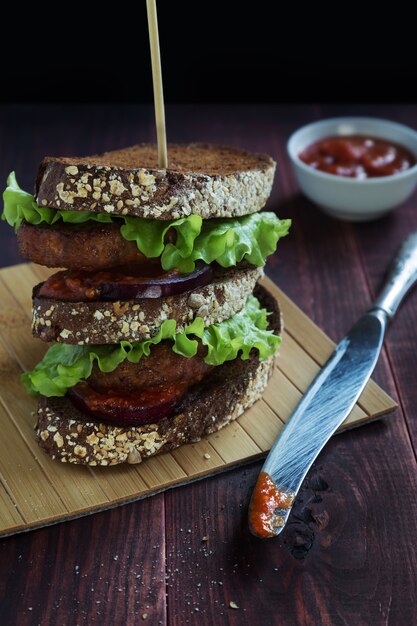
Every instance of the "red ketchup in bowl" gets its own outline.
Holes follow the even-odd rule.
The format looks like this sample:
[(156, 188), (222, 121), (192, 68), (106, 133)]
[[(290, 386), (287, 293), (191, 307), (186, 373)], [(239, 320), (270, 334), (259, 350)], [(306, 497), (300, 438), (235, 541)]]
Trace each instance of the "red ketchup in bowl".
[(298, 155), (302, 161), (313, 168), (327, 173), (350, 178), (362, 179), (389, 176), (405, 171), (416, 164), (416, 158), (408, 149), (398, 144), (380, 138), (356, 135), (348, 136), (332, 136), (318, 140), (305, 148)]

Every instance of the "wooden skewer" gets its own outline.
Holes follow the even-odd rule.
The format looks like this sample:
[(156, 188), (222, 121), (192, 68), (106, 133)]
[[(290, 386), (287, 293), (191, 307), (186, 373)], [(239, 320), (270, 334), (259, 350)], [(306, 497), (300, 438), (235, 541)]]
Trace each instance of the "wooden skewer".
[(168, 165), (167, 144), (166, 139), (165, 116), (162, 77), (160, 53), (157, 16), (156, 4), (156, 0), (147, 0), (147, 9), (151, 56), (153, 83), (155, 115), (157, 135), (158, 155), (158, 164), (161, 169), (166, 169)]

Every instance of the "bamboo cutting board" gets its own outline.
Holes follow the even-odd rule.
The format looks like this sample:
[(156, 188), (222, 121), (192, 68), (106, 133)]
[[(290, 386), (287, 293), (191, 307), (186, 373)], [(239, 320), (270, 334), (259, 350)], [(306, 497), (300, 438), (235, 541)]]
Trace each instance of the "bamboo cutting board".
[[(274, 373), (263, 398), (231, 425), (199, 442), (150, 459), (138, 465), (125, 465), (103, 468), (89, 468), (64, 464), (52, 460), (38, 448), (33, 431), (36, 400), (27, 396), (18, 379), (22, 371), (33, 367), (43, 356), (47, 345), (32, 338), (30, 327), (32, 286), (51, 273), (46, 269), (27, 263), (0, 270), (0, 416), (2, 427), (0, 442), (0, 535), (10, 534), (66, 520), (135, 500), (187, 482), (223, 471), (228, 468), (263, 457), (309, 384), (331, 353), (334, 343), (316, 326), (267, 278), (263, 283), (278, 298), (285, 320), (285, 330), (280, 354)], [(362, 425), (393, 410), (397, 404), (371, 380), (340, 430)]]

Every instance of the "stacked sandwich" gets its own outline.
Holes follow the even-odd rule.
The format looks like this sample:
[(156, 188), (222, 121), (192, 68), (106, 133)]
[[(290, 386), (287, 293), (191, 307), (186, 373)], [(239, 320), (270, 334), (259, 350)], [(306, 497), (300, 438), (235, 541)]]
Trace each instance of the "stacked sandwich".
[(274, 213), (260, 212), (270, 193), (276, 164), (270, 157), (229, 148), (195, 144), (169, 146), (169, 170), (158, 169), (156, 147), (144, 145), (84, 158), (45, 158), (39, 169), (35, 197), (19, 189), (14, 173), (9, 176), (3, 218), (16, 229), (20, 253), (27, 259), (49, 267), (64, 268), (33, 288), (33, 335), (46, 342), (54, 342), (35, 369), (22, 375), (28, 392), (39, 395), (37, 435), (40, 446), (53, 457), (65, 462), (98, 465), (139, 462), (144, 458), (196, 440), (228, 424), (260, 397), (272, 372), (274, 356), (280, 343), (280, 314), (275, 300), (258, 284), (267, 256), (275, 251), (278, 240), (288, 232), (290, 221), (278, 219)]

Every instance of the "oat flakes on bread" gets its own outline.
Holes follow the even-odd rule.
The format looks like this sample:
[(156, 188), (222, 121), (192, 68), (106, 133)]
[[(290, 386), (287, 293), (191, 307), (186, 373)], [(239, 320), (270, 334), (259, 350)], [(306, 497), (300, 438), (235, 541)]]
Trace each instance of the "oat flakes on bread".
[(36, 434), (40, 447), (54, 459), (76, 464), (97, 465), (113, 465), (123, 463), (139, 463), (144, 459), (159, 453), (163, 453), (185, 444), (199, 441), (203, 437), (222, 428), (238, 417), (257, 400), (261, 397), (272, 374), (274, 361), (273, 357), (261, 362), (254, 356), (248, 361), (230, 361), (215, 369), (216, 378), (205, 380), (194, 397), (190, 397), (184, 409), (178, 414), (149, 425), (134, 427), (113, 426), (89, 420), (83, 416), (67, 397), (40, 398)]
[[(113, 465), (123, 463), (139, 463), (144, 459), (199, 440), (204, 436), (221, 429), (235, 419), (260, 398), (273, 372), (275, 355), (263, 361), (259, 360), (255, 349), (248, 360), (235, 359), (213, 369), (201, 382), (190, 389), (176, 415), (142, 426), (114, 426), (86, 419), (67, 397), (40, 397), (36, 433), (39, 444), (52, 458), (75, 464), (100, 465)], [(258, 287), (257, 294), (270, 312), (270, 327), (277, 335), (281, 334), (282, 324), (278, 303), (264, 288)]]
[(210, 284), (190, 292), (164, 298), (121, 301), (112, 301), (71, 302), (38, 296), (42, 283), (33, 288), (33, 304), (32, 331), (34, 336), (46, 341), (54, 341), (73, 344), (112, 344), (123, 340), (140, 341), (156, 334), (163, 321), (167, 319), (176, 319), (179, 331), (197, 317), (202, 318), (206, 326), (228, 319), (240, 311), (255, 287), (257, 281), (263, 274), (263, 268), (243, 269), (233, 269), (218, 271), (216, 278)]
[(46, 157), (40, 166), (36, 183), (36, 198), (39, 205), (61, 210), (104, 212), (114, 215), (129, 215), (161, 220), (175, 219), (193, 214), (203, 218), (236, 217), (259, 211), (265, 204), (270, 194), (276, 165), (271, 157), (234, 148), (206, 144), (168, 145), (169, 168), (163, 171), (157, 167), (157, 147), (149, 144), (140, 144), (132, 147), (83, 158)]
[(33, 370), (22, 375), (28, 393), (40, 395), (37, 434), (41, 447), (54, 458), (73, 463), (107, 465), (125, 462), (132, 463), (197, 439), (226, 425), (259, 398), (267, 383), (280, 339), (280, 321), (276, 301), (256, 284), (268, 256), (275, 251), (278, 240), (287, 234), (291, 221), (281, 220), (272, 212), (259, 212), (270, 192), (275, 164), (270, 157), (227, 148), (196, 145), (170, 147), (170, 169), (157, 170), (155, 148), (144, 145), (95, 157), (46, 159), (38, 172), (37, 199), (20, 188), (13, 172), (9, 177), (5, 194), (4, 218), (17, 230), (20, 251), (26, 258), (47, 266), (64, 268), (33, 289), (33, 333), (42, 340), (55, 342)]

